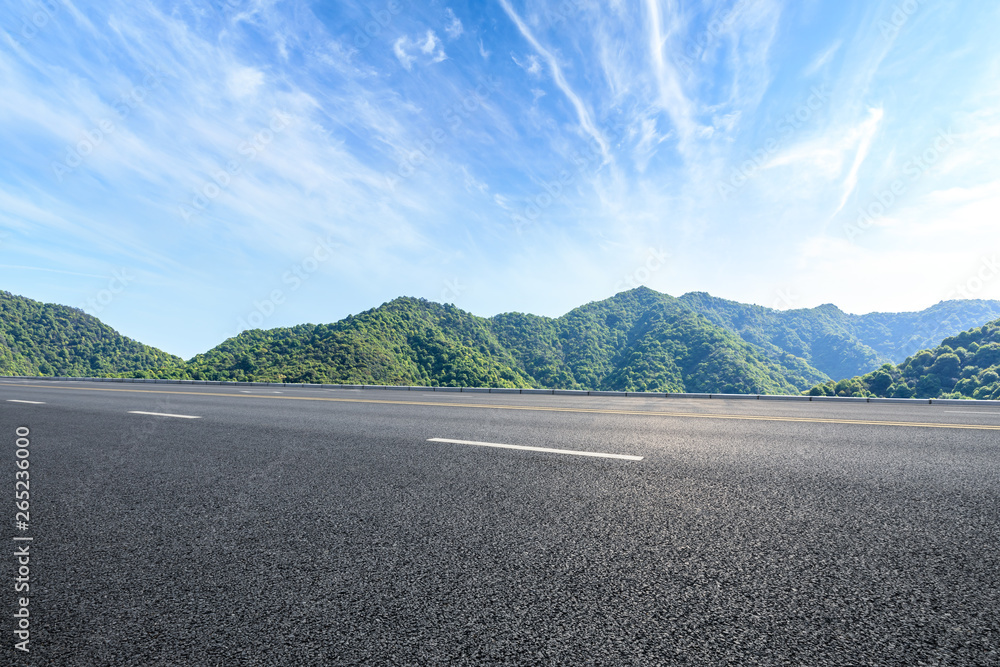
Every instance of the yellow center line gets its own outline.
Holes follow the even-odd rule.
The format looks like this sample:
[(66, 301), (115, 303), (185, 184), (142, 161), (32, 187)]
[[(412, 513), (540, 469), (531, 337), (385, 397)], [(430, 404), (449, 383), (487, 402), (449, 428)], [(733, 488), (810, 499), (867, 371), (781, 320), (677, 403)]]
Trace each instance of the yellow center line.
[(930, 428), (944, 428), (978, 430), (1000, 430), (1000, 425), (977, 425), (969, 424), (839, 419), (816, 417), (800, 417), (722, 414), (687, 412), (620, 410), (592, 408), (574, 408), (550, 406), (528, 406), (397, 400), (298, 396), (282, 396), (271, 394), (235, 394), (210, 392), (80, 387), (34, 383), (0, 382), (2, 384), (23, 387), (53, 388), (82, 391), (191, 395), (240, 398), (259, 398), (275, 400), (292, 400), (371, 404), (400, 405), (551, 412), (561, 412), (585, 414), (598, 414), (736, 420), (834, 424), (848, 424), (874, 426), (892, 426)]

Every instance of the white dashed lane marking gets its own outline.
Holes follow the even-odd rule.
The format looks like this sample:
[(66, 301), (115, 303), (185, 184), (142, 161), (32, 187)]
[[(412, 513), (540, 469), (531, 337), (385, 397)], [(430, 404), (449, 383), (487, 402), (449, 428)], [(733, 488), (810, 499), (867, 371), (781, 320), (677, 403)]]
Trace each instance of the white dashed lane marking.
[(178, 414), (162, 413), (139, 411), (127, 411), (131, 414), (137, 414), (169, 417), (189, 419), (196, 419), (201, 418), (200, 416), (182, 415)]
[(628, 455), (593, 452), (515, 445), (438, 438), (431, 438), (427, 441), (446, 443), (521, 450), (594, 457), (620, 459), (634, 461), (641, 461), (644, 457)]

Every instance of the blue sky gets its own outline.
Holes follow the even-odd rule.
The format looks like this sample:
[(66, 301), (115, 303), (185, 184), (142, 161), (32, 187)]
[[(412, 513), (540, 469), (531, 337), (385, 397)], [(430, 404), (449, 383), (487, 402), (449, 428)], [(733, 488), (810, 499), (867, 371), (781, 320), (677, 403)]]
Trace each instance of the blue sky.
[(247, 328), (334, 321), (403, 295), (446, 301), (483, 316), (514, 310), (553, 316), (640, 284), (675, 295), (696, 291), (782, 309), (833, 302), (849, 312), (918, 310), (947, 298), (1000, 298), (998, 214), (1000, 210), (1000, 6), (995, 3), (729, 0), (680, 2), (553, 1), (437, 2), (130, 2), (82, 3), (36, 0), (3, 4), (0, 41), (0, 288), (35, 299), (82, 307), (128, 336), (188, 358)]

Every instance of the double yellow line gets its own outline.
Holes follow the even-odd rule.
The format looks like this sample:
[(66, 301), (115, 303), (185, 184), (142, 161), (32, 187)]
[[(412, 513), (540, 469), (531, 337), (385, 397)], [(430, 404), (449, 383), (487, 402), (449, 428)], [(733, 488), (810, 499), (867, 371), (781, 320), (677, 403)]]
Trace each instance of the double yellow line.
[(722, 414), (687, 412), (650, 411), (544, 406), (507, 405), (373, 399), (271, 395), (267, 394), (237, 394), (209, 392), (79, 387), (51, 384), (0, 382), (7, 385), (22, 387), (39, 387), (86, 391), (120, 392), (127, 393), (219, 396), (239, 398), (260, 398), (276, 400), (292, 400), (393, 405), (425, 406), (457, 408), (577, 413), (584, 414), (625, 415), (663, 417), (759, 421), (829, 424), (847, 424), (871, 426), (886, 426), (1000, 431), (1000, 425), (988, 425), (840, 419), (813, 417), (800, 417)]

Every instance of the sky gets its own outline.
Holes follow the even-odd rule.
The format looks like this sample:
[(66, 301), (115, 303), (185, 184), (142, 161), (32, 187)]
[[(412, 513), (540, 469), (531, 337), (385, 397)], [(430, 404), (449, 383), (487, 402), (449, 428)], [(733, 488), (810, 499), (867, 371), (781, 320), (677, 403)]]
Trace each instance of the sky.
[(247, 329), (333, 322), (404, 295), (446, 302), (485, 317), (510, 310), (552, 316), (640, 285), (677, 296), (693, 290), (782, 310), (834, 303), (848, 313), (919, 310), (951, 298), (1000, 299), (1000, 73), (1000, 3), (919, 0), (531, 1), (199, 2), (4, 0), (0, 20), (0, 288), (29, 298), (79, 307), (130, 337), (188, 359)]

